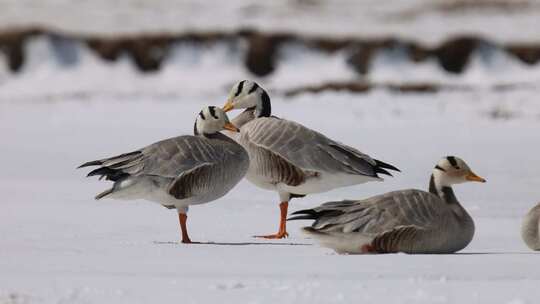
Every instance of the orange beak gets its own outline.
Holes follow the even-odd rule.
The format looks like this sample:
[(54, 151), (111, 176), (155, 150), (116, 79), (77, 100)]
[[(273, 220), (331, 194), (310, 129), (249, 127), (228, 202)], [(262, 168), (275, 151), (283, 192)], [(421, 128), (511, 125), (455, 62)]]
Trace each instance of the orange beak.
[(230, 110), (234, 109), (234, 107), (232, 101), (228, 100), (224, 106), (222, 108), (223, 111), (226, 112), (230, 111)]
[(466, 177), (467, 180), (470, 181), (485, 183), (486, 181), (485, 179), (477, 175), (471, 171)]
[(240, 132), (240, 131), (237, 127), (232, 124), (232, 123), (229, 122), (225, 124), (223, 128), (224, 129), (235, 132)]

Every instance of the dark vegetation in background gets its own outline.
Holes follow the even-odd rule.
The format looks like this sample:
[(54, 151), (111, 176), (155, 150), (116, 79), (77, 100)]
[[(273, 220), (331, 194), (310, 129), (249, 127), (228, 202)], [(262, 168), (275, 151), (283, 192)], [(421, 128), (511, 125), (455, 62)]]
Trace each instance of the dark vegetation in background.
[[(375, 39), (314, 37), (308, 38), (286, 33), (265, 33), (247, 30), (230, 33), (217, 32), (170, 34), (143, 34), (132, 36), (99, 37), (88, 35), (78, 35), (38, 28), (6, 30), (0, 32), (0, 49), (6, 56), (10, 70), (14, 72), (20, 71), (25, 62), (25, 43), (30, 37), (43, 36), (48, 37), (54, 46), (74, 42), (83, 43), (106, 61), (116, 61), (121, 55), (128, 54), (141, 72), (149, 72), (159, 70), (164, 60), (170, 53), (173, 43), (190, 42), (210, 45), (214, 43), (225, 42), (234, 44), (247, 43), (247, 51), (244, 62), (248, 70), (256, 76), (265, 76), (271, 74), (279, 64), (277, 53), (282, 45), (292, 43), (330, 53), (346, 49), (351, 51), (347, 62), (362, 76), (369, 72), (371, 62), (377, 51), (399, 48), (404, 49), (407, 57), (413, 62), (420, 62), (435, 58), (443, 69), (451, 73), (460, 73), (464, 71), (471, 55), (476, 49), (487, 46), (498, 48), (514, 56), (526, 64), (536, 64), (540, 59), (540, 42), (535, 44), (516, 44), (500, 45), (475, 36), (454, 37), (435, 47), (427, 47), (415, 42), (395, 38)], [(330, 83), (326, 89), (337, 89), (341, 86), (353, 91), (361, 92), (369, 89), (371, 85), (363, 83), (335, 84)], [(395, 87), (387, 85), (391, 89), (402, 91), (432, 91), (436, 88), (421, 84), (408, 87)], [(313, 87), (308, 90), (316, 92), (325, 88)], [(288, 93), (294, 95), (295, 91)]]

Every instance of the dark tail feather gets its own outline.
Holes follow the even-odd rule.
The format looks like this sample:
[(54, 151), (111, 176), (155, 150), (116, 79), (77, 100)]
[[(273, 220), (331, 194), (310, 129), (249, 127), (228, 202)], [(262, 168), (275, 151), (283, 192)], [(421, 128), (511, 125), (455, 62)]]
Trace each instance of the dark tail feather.
[(299, 220), (314, 220), (315, 218), (313, 216), (309, 215), (299, 215), (297, 216), (290, 217), (286, 220), (288, 221)]
[(129, 174), (123, 172), (119, 170), (112, 169), (107, 167), (100, 167), (88, 173), (87, 177), (98, 175), (100, 176), (100, 179), (104, 177), (108, 178), (106, 179), (108, 180), (117, 181), (129, 175)]
[(383, 162), (379, 160), (375, 160), (376, 164), (376, 166), (385, 169), (387, 169), (399, 172), (401, 172), (398, 168), (394, 166), (387, 163)]
[(394, 176), (391, 173), (384, 169), (380, 167), (375, 167), (375, 173), (377, 174), (381, 174), (390, 176)]
[(124, 167), (128, 166), (133, 163), (139, 160), (142, 156), (142, 151), (134, 151), (109, 158), (87, 162), (77, 168), (81, 168), (91, 166), (103, 166), (88, 173), (87, 177), (98, 175), (101, 176), (100, 179), (105, 177), (109, 180), (116, 181), (129, 175), (128, 173), (123, 172)]
[(87, 176), (87, 177), (96, 176), (94, 175), (99, 175), (103, 176), (104, 175), (113, 174), (114, 172), (115, 171), (111, 169), (106, 167), (101, 167), (96, 169), (95, 169), (88, 173)]
[(103, 161), (101, 160), (97, 160), (93, 161), (90, 161), (83, 164), (77, 167), (77, 169), (90, 166), (98, 166), (103, 164)]
[(315, 210), (311, 209), (303, 209), (305, 210), (300, 210), (292, 213), (291, 216), (293, 217), (289, 217), (287, 220), (287, 221), (296, 220), (312, 220), (317, 219), (318, 215), (318, 214)]
[(308, 214), (316, 215), (317, 213), (318, 212), (313, 209), (302, 209), (304, 210), (299, 210), (292, 213), (291, 214), (291, 215)]
[(295, 212), (291, 214), (292, 217), (287, 219), (287, 221), (292, 220), (317, 220), (321, 218), (321, 217), (330, 216), (330, 217), (342, 215), (344, 212), (340, 210), (333, 209), (325, 210), (316, 210), (317, 208), (313, 209), (309, 209), (301, 210)]
[(131, 152), (122, 154), (112, 157), (93, 161), (90, 161), (83, 164), (76, 168), (81, 168), (91, 166), (99, 166), (105, 164), (107, 161), (107, 166), (118, 166), (132, 160), (134, 156), (138, 156), (142, 154), (141, 151), (135, 151)]

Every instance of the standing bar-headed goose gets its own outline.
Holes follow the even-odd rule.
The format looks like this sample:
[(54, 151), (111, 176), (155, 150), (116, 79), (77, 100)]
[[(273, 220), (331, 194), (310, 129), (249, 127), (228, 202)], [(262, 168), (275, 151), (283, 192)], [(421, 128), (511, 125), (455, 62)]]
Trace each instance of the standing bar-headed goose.
[(472, 181), (482, 183), (486, 181), (474, 173), (464, 161), (456, 157), (449, 156), (440, 160), (433, 170), (429, 185), (429, 192), (414, 189), (395, 191), (357, 201), (348, 200), (326, 203), (316, 208), (298, 211), (289, 220), (315, 219), (313, 226), (302, 228), (306, 233), (319, 241), (322, 246), (331, 248), (340, 253), (392, 253), (396, 252), (415, 253), (453, 253), (466, 247), (473, 238), (475, 228), (473, 220), (458, 201), (452, 189), (452, 185)]
[(295, 122), (271, 116), (271, 105), (270, 98), (266, 91), (255, 82), (244, 80), (233, 86), (227, 102), (223, 108), (225, 112), (235, 109), (246, 109), (231, 122), (240, 129), (240, 133), (230, 135), (247, 150), (250, 158), (250, 165), (246, 176), (248, 180), (261, 188), (278, 192), (280, 200), (280, 220), (279, 229), (276, 234), (260, 236), (266, 238), (283, 238), (289, 235), (286, 230), (286, 219), (289, 202), (291, 198), (304, 196), (308, 194), (328, 191), (336, 188), (360, 184), (370, 181), (381, 181), (379, 174), (391, 175), (387, 170), (399, 171), (396, 167), (372, 158), (356, 149), (333, 140), (324, 135)]
[(225, 129), (238, 132), (237, 128), (229, 122), (227, 115), (219, 108), (211, 106), (205, 108), (198, 114), (194, 128), (195, 136), (188, 135), (176, 137), (160, 141), (139, 150), (104, 159), (88, 162), (78, 167), (100, 166), (88, 174), (88, 176), (98, 175), (114, 182), (113, 187), (97, 195), (96, 199), (106, 198), (130, 200), (135, 199), (143, 199), (156, 202), (170, 209), (176, 209), (179, 215), (182, 243), (191, 243), (187, 230), (187, 216), (188, 206), (210, 202), (223, 196), (231, 190), (244, 176), (249, 166), (249, 156), (243, 147), (219, 132)]
[(540, 250), (540, 203), (539, 203), (529, 211), (523, 220), (521, 234), (524, 241), (529, 248), (533, 250)]

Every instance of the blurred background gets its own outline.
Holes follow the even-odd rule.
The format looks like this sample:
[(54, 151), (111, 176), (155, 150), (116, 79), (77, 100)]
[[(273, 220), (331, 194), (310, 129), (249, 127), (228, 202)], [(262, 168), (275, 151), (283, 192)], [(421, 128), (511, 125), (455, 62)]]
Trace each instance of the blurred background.
[[(540, 2), (533, 0), (474, 0), (354, 1), (296, 0), (258, 1), (242, 0), (220, 1), (124, 0), (111, 2), (106, 0), (83, 1), (67, 0), (1, 0), (0, 5), (0, 101), (33, 101), (75, 99), (99, 99), (106, 95), (121, 99), (175, 99), (179, 97), (206, 98), (226, 92), (235, 81), (245, 78), (253, 78), (264, 83), (275, 94), (289, 97), (309, 92), (344, 91), (363, 94), (375, 89), (395, 92), (429, 94), (445, 91), (495, 90), (500, 92), (537, 90), (540, 74), (536, 65), (540, 58)], [(495, 118), (508, 118), (517, 113), (495, 108), (490, 113)], [(21, 90), (30, 84), (33, 90)]]

